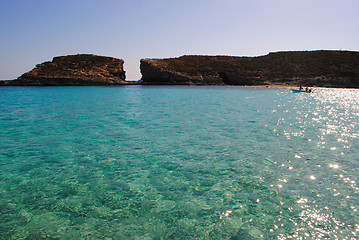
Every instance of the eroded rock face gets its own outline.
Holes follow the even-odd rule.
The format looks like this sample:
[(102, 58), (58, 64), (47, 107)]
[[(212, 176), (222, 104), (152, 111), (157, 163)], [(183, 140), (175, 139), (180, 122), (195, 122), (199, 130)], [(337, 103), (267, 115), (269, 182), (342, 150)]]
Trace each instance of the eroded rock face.
[(217, 57), (201, 56), (183, 56), (178, 58), (158, 59), (141, 59), (140, 66), (143, 84), (154, 84), (177, 85), (225, 85), (216, 68), (213, 68), (212, 61)]
[(3, 81), (2, 85), (38, 86), (51, 86), (82, 85), (117, 85), (128, 84), (125, 80), (125, 72), (123, 68), (124, 60), (115, 58), (86, 54), (80, 54), (78, 55), (73, 55), (56, 57), (55, 56), (51, 62), (46, 62), (36, 65), (36, 67), (30, 71), (21, 75), (18, 79), (10, 81)]
[(257, 57), (204, 56), (183, 56), (178, 58), (158, 59), (141, 59), (141, 69), (143, 84), (177, 84), (200, 85), (267, 85), (271, 84), (282, 85), (297, 85), (331, 87), (344, 87), (359, 88), (359, 52), (345, 51), (324, 51), (317, 51), (279, 52)]

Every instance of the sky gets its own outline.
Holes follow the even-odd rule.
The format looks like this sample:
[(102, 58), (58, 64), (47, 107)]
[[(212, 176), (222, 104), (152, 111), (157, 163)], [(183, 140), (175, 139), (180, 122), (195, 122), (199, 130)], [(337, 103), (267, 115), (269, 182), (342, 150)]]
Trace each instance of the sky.
[(353, 0), (155, 0), (0, 0), (0, 80), (14, 79), (35, 67), (35, 65), (47, 61), (51, 61), (53, 57), (83, 53), (120, 58), (124, 60), (127, 80), (139, 80), (141, 76), (139, 68), (141, 58), (165, 58), (186, 55), (212, 55), (257, 56), (279, 51), (316, 50), (344, 50), (359, 51), (359, 0)]

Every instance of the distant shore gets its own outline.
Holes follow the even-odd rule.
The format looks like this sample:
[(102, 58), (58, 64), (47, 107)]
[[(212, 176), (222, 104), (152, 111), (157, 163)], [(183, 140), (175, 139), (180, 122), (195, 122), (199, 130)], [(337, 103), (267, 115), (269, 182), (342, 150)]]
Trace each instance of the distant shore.
[(116, 58), (86, 54), (82, 54), (54, 57), (52, 61), (42, 62), (30, 71), (23, 74), (14, 80), (6, 80), (0, 81), (0, 86), (107, 86), (130, 85), (182, 85), (205, 86), (239, 86), (296, 88), (300, 86), (309, 87), (352, 88), (359, 88), (359, 52), (349, 51), (338, 51), (320, 50), (318, 51), (298, 51), (270, 53), (264, 56), (252, 57), (190, 55), (175, 58), (155, 59), (141, 59), (140, 68), (142, 77), (140, 82), (126, 81), (126, 72), (124, 68), (124, 60)]
[(188, 55), (175, 58), (155, 59), (142, 59), (140, 66), (143, 82), (147, 84), (163, 84), (214, 85), (262, 86), (290, 87), (295, 86), (347, 88), (359, 88), (359, 52), (349, 51), (340, 51), (320, 50), (318, 51), (294, 51), (270, 53), (264, 56), (252, 57), (219, 56)]

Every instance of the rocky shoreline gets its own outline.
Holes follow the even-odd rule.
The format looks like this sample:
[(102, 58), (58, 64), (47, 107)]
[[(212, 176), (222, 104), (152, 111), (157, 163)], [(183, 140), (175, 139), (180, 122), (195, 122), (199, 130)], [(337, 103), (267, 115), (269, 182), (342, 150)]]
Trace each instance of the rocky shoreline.
[(15, 80), (0, 81), (0, 85), (7, 86), (77, 86), (120, 85), (127, 85), (125, 73), (123, 66), (124, 62), (122, 59), (92, 55), (90, 54), (80, 54), (76, 55), (54, 57), (52, 61), (46, 62), (36, 65), (36, 67), (30, 71), (22, 75)]
[(322, 50), (318, 51), (303, 51), (277, 52), (262, 56), (254, 57), (210, 56), (184, 56), (176, 58), (156, 59), (141, 59), (140, 64), (142, 79), (138, 82), (127, 82), (123, 66), (124, 62), (122, 59), (85, 54), (54, 57), (52, 61), (39, 64), (29, 72), (25, 73), (15, 80), (0, 81), (0, 86), (88, 86), (111, 85), (211, 85), (264, 86), (268, 85), (285, 86), (297, 86), (355, 88), (359, 88), (359, 52), (351, 51), (336, 51)]
[(141, 71), (144, 84), (162, 84), (205, 85), (283, 85), (281, 86), (291, 85), (300, 86), (298, 85), (325, 87), (336, 87), (359, 88), (359, 52), (343, 51), (300, 51), (296, 52), (279, 52), (257, 57), (206, 56), (183, 56), (178, 58), (158, 59), (141, 59)]

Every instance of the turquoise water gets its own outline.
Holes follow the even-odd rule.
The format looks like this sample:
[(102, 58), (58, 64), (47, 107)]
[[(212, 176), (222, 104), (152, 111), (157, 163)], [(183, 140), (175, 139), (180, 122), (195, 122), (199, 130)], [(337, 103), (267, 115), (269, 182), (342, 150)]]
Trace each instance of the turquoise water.
[(128, 86), (124, 87), (0, 87), (0, 239), (257, 239), (357, 239), (359, 232), (359, 189), (358, 185), (359, 149), (359, 90), (343, 89), (317, 89), (311, 94), (294, 94), (288, 89), (231, 87), (161, 87)]

